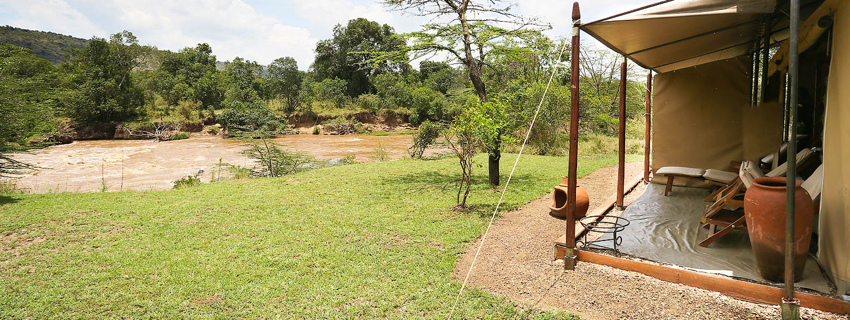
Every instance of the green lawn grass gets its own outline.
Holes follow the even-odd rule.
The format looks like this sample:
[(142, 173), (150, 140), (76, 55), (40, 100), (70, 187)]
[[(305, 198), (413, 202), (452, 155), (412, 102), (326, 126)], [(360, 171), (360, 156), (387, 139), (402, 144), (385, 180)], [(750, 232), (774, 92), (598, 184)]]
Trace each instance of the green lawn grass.
[[(486, 168), (478, 166), (470, 202), (476, 209), (469, 212), (452, 212), (459, 168), (454, 158), (433, 161), (405, 160), (324, 168), (276, 179), (233, 180), (172, 191), (26, 195), (14, 194), (0, 196), (0, 318), (276, 318), (299, 319), (444, 318), (461, 284), (452, 280), (452, 270), (468, 242), (481, 235), (499, 192), (486, 186)], [(548, 192), (567, 168), (566, 157), (524, 156), (505, 198), (504, 210), (512, 209)], [(511, 318), (571, 318), (567, 314), (525, 310), (503, 298), (471, 288), (464, 293), (456, 318), (498, 319)], [(579, 176), (616, 162), (614, 155), (580, 159)], [(516, 156), (503, 156), (503, 173), (507, 174)], [(477, 158), (479, 164), (487, 163), (484, 157)]]

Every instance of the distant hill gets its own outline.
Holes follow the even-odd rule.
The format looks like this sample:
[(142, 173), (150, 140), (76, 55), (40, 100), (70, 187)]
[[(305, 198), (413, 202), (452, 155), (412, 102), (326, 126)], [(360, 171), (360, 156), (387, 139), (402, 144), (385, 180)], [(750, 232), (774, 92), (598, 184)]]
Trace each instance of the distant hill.
[(38, 57), (43, 58), (55, 64), (57, 64), (68, 61), (73, 54), (74, 50), (84, 48), (87, 44), (88, 40), (60, 34), (49, 32), (30, 30), (7, 26), (0, 26), (0, 44), (12, 44), (21, 47), (28, 48), (34, 52)]

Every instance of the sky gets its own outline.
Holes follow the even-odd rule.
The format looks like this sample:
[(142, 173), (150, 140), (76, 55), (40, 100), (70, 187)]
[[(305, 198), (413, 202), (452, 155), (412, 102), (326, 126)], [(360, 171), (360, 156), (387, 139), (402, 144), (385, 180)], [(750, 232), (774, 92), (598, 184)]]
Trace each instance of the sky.
[[(297, 59), (300, 69), (306, 70), (312, 62), (317, 41), (331, 38), (333, 27), (354, 18), (362, 17), (392, 26), (400, 33), (414, 31), (428, 19), (389, 10), (378, 0), (129, 0), (0, 0), (0, 24), (35, 30), (49, 31), (87, 39), (95, 36), (104, 38), (123, 30), (133, 31), (141, 43), (173, 51), (204, 42), (210, 44), (218, 60), (231, 60), (237, 56), (256, 61), (265, 65), (280, 57), (289, 56)], [(572, 2), (563, 0), (513, 0), (517, 5), (514, 12), (530, 17), (537, 17), (554, 27), (547, 33), (554, 38), (569, 35)], [(583, 21), (588, 22), (652, 3), (657, 0), (587, 0), (581, 2)]]

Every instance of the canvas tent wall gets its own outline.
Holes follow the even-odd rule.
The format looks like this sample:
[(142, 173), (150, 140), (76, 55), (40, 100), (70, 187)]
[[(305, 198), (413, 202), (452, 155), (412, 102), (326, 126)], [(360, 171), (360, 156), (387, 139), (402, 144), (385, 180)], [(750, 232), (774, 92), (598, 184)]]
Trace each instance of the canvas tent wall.
[(840, 291), (847, 293), (850, 288), (850, 11), (845, 3), (836, 14), (834, 20), (832, 46), (832, 58), (828, 83), (826, 121), (824, 137), (824, 182), (821, 205), (820, 246), (819, 258), (835, 278)]
[[(751, 69), (747, 57), (760, 39), (759, 30), (775, 10), (776, 0), (681, 0), (662, 2), (581, 26), (583, 30), (607, 46), (642, 66), (657, 72), (653, 106), (653, 168), (669, 165), (724, 169), (730, 160), (752, 160), (777, 149), (781, 141), (781, 108), (778, 103), (767, 101), (758, 107), (751, 107), (748, 95)], [(833, 1), (804, 0), (805, 10), (804, 17), (811, 15), (823, 3), (829, 3), (828, 13), (837, 12), (832, 29), (832, 60), (829, 73), (824, 134), (824, 158), (825, 176), (821, 206), (820, 259), (845, 293), (850, 282), (850, 164), (850, 102), (850, 10), (846, 10), (846, 0)], [(772, 25), (771, 44), (788, 38), (787, 21)], [(806, 41), (811, 41), (810, 34), (800, 35)], [(837, 10), (840, 2), (845, 11)]]
[[(782, 142), (783, 109), (774, 101), (757, 106), (751, 106), (749, 81), (751, 60), (748, 56), (719, 61), (657, 75), (655, 82), (653, 116), (654, 121), (652, 139), (653, 150), (652, 167), (656, 169), (667, 166), (684, 166), (708, 169), (726, 170), (732, 160), (757, 160), (769, 153), (778, 150)], [(692, 180), (678, 179), (681, 184), (692, 183)]]

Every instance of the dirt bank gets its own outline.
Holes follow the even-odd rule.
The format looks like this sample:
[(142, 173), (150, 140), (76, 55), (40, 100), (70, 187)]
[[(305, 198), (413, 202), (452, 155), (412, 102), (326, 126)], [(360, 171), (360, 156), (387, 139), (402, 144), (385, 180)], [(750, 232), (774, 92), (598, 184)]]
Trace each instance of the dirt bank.
[[(781, 315), (778, 307), (739, 301), (714, 292), (661, 281), (641, 274), (588, 263), (580, 263), (575, 271), (564, 272), (562, 265), (553, 261), (553, 240), (564, 233), (564, 222), (550, 217), (547, 208), (551, 200), (550, 196), (544, 196), (515, 211), (506, 213), (492, 226), (469, 281), (470, 285), (497, 294), (506, 296), (518, 303), (544, 310), (555, 308), (575, 313), (586, 319), (778, 319)], [(587, 190), (591, 200), (591, 210), (603, 200), (613, 195), (616, 189), (616, 167), (607, 167), (599, 170), (579, 180), (579, 184)], [(457, 265), (455, 271), (456, 281), (462, 281), (480, 242), (474, 241)], [(847, 319), (841, 316), (804, 309), (802, 313), (804, 319)], [(629, 163), (626, 170), (626, 182), (643, 172), (642, 163)], [(627, 198), (626, 204), (631, 203), (643, 189), (642, 187)]]

